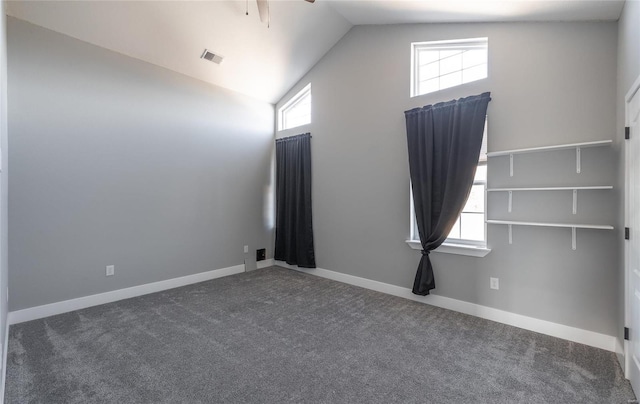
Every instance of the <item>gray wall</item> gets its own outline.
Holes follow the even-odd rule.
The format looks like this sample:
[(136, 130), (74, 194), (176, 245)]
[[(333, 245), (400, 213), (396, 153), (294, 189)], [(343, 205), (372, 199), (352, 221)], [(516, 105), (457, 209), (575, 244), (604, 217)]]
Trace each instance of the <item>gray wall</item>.
[[(10, 310), (15, 310), (240, 264), (244, 261), (243, 245), (249, 244), (252, 252), (246, 258), (255, 257), (255, 248), (271, 246), (273, 231), (262, 215), (269, 185), (269, 172), (273, 135), (273, 106), (233, 93), (9, 17), (8, 21), (9, 127), (10, 158), (12, 175), (9, 190), (9, 262)], [(105, 277), (105, 265), (115, 264), (115, 277)]]
[[(0, 334), (0, 346), (4, 347), (5, 332), (7, 325), (7, 318), (8, 306), (7, 302), (8, 286), (8, 239), (7, 235), (8, 225), (8, 153), (7, 130), (7, 86), (6, 27), (5, 2), (0, 2), (0, 146), (1, 150), (0, 195)], [(5, 366), (0, 354), (0, 368)]]
[[(618, 72), (616, 101), (617, 111), (616, 149), (619, 153), (618, 178), (619, 187), (623, 189), (625, 182), (624, 130), (625, 122), (625, 96), (634, 82), (640, 75), (640, 1), (627, 1), (618, 24)], [(618, 329), (616, 334), (622, 344), (623, 338), (623, 328), (626, 324), (624, 319), (625, 297), (624, 258), (624, 249), (621, 244), (620, 253), (618, 301), (619, 309), (618, 316), (619, 322)], [(620, 198), (619, 213), (618, 221), (620, 227), (624, 226), (624, 198)]]
[[(307, 83), (312, 82), (312, 125), (276, 134), (284, 136), (309, 130), (313, 133), (312, 155), (313, 165), (314, 219), (317, 265), (327, 269), (410, 288), (421, 253), (405, 245), (409, 234), (409, 183), (403, 110), (491, 90), (493, 99), (489, 106), (489, 151), (597, 140), (614, 139), (616, 126), (616, 52), (617, 30), (616, 23), (503, 23), (499, 24), (443, 24), (372, 26), (356, 26), (279, 102), (278, 107)], [(437, 287), (436, 294), (610, 335), (617, 335), (620, 231), (578, 230), (578, 251), (572, 251), (569, 229), (514, 228), (514, 245), (508, 245), (506, 225), (488, 227), (488, 242), (493, 251), (484, 259), (438, 253), (433, 255)], [(479, 37), (489, 37), (489, 79), (413, 99), (409, 98), (410, 42)], [(617, 185), (617, 155), (614, 148), (583, 150), (583, 174), (575, 174), (575, 152), (557, 152), (516, 158), (516, 176), (509, 179), (507, 158), (489, 160), (489, 186), (598, 185)], [(620, 189), (579, 193), (579, 215), (571, 215), (571, 193), (516, 194), (513, 214), (506, 213), (506, 194), (489, 196), (489, 218), (617, 224)], [(489, 277), (500, 277), (500, 291), (489, 289)]]

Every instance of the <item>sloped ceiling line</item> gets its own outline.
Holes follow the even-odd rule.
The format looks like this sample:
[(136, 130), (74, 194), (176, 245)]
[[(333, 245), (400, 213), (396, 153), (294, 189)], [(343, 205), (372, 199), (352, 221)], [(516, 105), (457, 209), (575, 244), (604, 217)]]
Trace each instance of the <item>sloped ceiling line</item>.
[[(31, 1), (7, 1), (7, 14), (11, 16), (104, 48), (222, 87), (274, 104), (312, 68), (354, 25), (437, 22), (560, 20), (618, 20), (624, 1), (572, 0), (503, 0), (499, 1), (441, 0), (437, 1), (371, 0), (318, 0), (314, 4), (301, 0), (270, 0), (270, 28), (259, 22), (257, 2), (240, 0), (196, 1)], [(218, 66), (200, 58), (205, 47), (224, 56), (224, 62)]]

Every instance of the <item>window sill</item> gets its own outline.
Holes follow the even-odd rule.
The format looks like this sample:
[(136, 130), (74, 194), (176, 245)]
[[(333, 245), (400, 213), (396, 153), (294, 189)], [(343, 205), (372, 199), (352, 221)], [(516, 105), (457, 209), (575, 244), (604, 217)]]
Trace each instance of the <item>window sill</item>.
[[(485, 247), (467, 245), (453, 244), (443, 243), (441, 246), (434, 250), (433, 252), (478, 257), (484, 257), (492, 251)], [(413, 249), (421, 251), (422, 247), (419, 241), (411, 240), (407, 240), (406, 243)]]

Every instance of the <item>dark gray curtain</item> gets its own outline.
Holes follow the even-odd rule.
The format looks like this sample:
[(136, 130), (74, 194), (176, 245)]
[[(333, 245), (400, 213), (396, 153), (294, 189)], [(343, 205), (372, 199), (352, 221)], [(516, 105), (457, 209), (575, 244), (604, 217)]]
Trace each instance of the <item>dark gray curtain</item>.
[(312, 219), (311, 177), (311, 160), (310, 143), (311, 135), (307, 133), (300, 135), (276, 140), (276, 219), (275, 242), (275, 259), (306, 268), (316, 268), (315, 261)]
[(443, 243), (465, 205), (472, 186), (481, 148), (487, 108), (490, 98), (489, 92), (483, 94), (414, 109), (405, 112), (410, 174), (417, 225), (422, 247), (422, 255), (413, 286), (413, 294), (428, 295), (430, 290), (435, 288), (434, 275), (429, 253)]

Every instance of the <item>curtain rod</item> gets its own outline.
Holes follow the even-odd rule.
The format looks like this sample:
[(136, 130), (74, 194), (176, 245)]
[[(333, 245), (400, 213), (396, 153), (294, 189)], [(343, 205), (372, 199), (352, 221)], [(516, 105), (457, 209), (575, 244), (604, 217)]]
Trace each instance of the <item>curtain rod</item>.
[(310, 132), (306, 132), (308, 133), (297, 134), (299, 135), (294, 135), (286, 137), (275, 139), (276, 141), (281, 140), (285, 140), (290, 139), (301, 136), (309, 135), (310, 138), (312, 138), (312, 134), (311, 136)]

